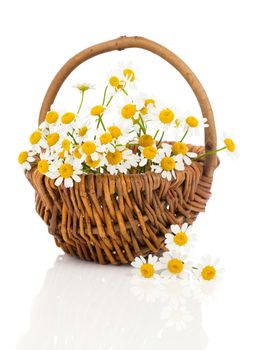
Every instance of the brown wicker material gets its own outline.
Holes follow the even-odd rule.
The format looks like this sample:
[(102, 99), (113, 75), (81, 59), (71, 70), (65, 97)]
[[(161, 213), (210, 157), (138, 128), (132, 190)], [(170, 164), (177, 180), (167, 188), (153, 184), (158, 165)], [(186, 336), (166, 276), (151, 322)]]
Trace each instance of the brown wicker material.
[[(171, 224), (187, 222), (191, 224), (200, 212), (205, 210), (205, 206), (210, 194), (213, 173), (218, 163), (216, 154), (201, 160), (195, 161), (183, 171), (177, 172), (177, 179), (170, 181), (162, 178), (160, 174), (149, 172), (142, 174), (115, 175), (103, 174), (96, 174), (82, 175), (81, 183), (74, 183), (74, 187), (68, 189), (63, 186), (55, 187), (54, 181), (38, 172), (36, 165), (26, 174), (36, 193), (36, 209), (38, 213), (49, 227), (49, 233), (54, 236), (56, 244), (67, 253), (85, 260), (96, 261), (100, 263), (125, 264), (133, 260), (136, 256), (154, 253), (164, 249), (164, 236), (169, 230)], [(169, 50), (158, 44), (140, 37), (120, 37), (120, 38), (99, 44), (82, 51), (68, 61), (56, 75), (47, 92), (40, 111), (39, 124), (43, 121), (61, 86), (69, 74), (81, 63), (90, 58), (105, 52), (133, 47), (149, 50), (163, 58), (176, 68), (187, 81), (198, 99), (203, 115), (208, 119), (209, 127), (205, 131), (205, 147), (189, 146), (191, 150), (199, 154), (216, 148), (216, 133), (212, 109), (207, 96), (202, 86), (194, 74), (184, 62)]]

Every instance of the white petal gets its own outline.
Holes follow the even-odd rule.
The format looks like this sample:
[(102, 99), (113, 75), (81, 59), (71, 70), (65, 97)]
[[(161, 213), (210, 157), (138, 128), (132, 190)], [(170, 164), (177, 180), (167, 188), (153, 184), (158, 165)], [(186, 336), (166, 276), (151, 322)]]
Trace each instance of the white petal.
[(73, 187), (73, 181), (71, 177), (67, 178), (64, 180), (64, 182), (66, 188)]
[(55, 185), (58, 186), (60, 186), (63, 180), (63, 179), (64, 178), (60, 177), (56, 179), (58, 180), (55, 181)]
[(186, 232), (188, 225), (189, 224), (185, 223), (181, 226), (181, 231), (184, 232)]
[(174, 225), (171, 225), (171, 231), (176, 234), (181, 231), (181, 230), (178, 224)]

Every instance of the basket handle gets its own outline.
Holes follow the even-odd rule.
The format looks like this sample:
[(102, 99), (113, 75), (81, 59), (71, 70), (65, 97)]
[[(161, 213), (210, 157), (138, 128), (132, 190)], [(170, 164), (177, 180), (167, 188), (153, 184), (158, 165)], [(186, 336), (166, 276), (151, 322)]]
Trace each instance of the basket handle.
[[(188, 83), (193, 91), (199, 103), (203, 116), (207, 118), (209, 127), (205, 129), (205, 148), (206, 152), (216, 149), (217, 138), (216, 137), (216, 131), (213, 113), (209, 100), (205, 91), (198, 79), (188, 66), (176, 55), (166, 48), (150, 40), (138, 36), (130, 37), (123, 36), (116, 39), (101, 43), (88, 48), (80, 52), (67, 61), (54, 78), (47, 91), (42, 104), (39, 117), (39, 124), (44, 120), (46, 115), (54, 101), (59, 90), (65, 80), (73, 70), (85, 61), (97, 55), (115, 50), (122, 50), (128, 48), (141, 48), (149, 51), (161, 57), (178, 70)], [(217, 166), (218, 162), (216, 154), (205, 157), (204, 174), (207, 176), (212, 176), (214, 171)]]

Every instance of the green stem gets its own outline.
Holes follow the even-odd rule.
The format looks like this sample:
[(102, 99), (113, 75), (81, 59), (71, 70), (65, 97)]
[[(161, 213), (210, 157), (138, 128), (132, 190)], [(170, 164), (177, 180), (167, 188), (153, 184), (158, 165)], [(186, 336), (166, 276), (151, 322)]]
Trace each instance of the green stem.
[(108, 89), (108, 85), (107, 85), (104, 90), (103, 98), (102, 105), (104, 105), (106, 97), (107, 89)]
[(114, 96), (113, 94), (108, 101), (106, 105), (106, 107), (108, 107)]
[(155, 140), (159, 132), (159, 130), (157, 130), (154, 136), (154, 140)]
[(75, 145), (77, 145), (77, 142), (73, 135), (74, 134), (72, 134), (69, 132), (66, 134), (71, 137), (73, 140)]
[[(139, 119), (138, 123), (140, 126), (144, 134), (146, 134), (146, 130), (144, 122), (142, 116), (141, 118), (141, 114), (139, 114)], [(141, 122), (141, 123), (139, 122), (141, 121)]]
[(122, 90), (125, 95), (128, 96), (128, 95), (127, 91), (123, 88)]
[(77, 113), (77, 115), (80, 111), (84, 100), (84, 97), (85, 91), (81, 91), (81, 99), (80, 103)]
[(227, 147), (225, 146), (219, 149), (210, 151), (200, 155), (195, 158), (195, 160), (198, 159), (202, 158), (209, 155), (212, 155), (218, 152), (226, 149)]
[(189, 129), (188, 127), (184, 134), (180, 142), (182, 142), (185, 138), (188, 133)]
[(157, 147), (160, 145), (164, 136), (164, 131), (163, 131), (160, 139), (158, 143), (157, 142)]

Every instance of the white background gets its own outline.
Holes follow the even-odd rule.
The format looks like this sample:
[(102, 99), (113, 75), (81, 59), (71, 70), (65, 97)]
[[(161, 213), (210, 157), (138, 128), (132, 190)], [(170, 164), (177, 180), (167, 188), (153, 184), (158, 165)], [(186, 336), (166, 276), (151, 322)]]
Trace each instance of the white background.
[[(262, 78), (263, 68), (262, 35), (263, 31), (261, 1), (151, 1), (78, 1), (11, 1), (0, 4), (1, 62), (0, 68), (1, 94), (1, 230), (1, 264), (0, 311), (1, 329), (0, 348), (5, 349), (33, 350), (46, 349), (94, 350), (105, 349), (160, 349), (164, 347), (184, 349), (262, 349), (262, 249), (263, 245), (262, 218)], [(213, 193), (205, 214), (200, 215), (193, 228), (200, 238), (194, 255), (209, 253), (220, 258), (226, 272), (212, 302), (200, 305), (194, 300), (188, 304), (193, 310), (194, 318), (190, 326), (180, 333), (169, 330), (161, 332), (164, 323), (159, 314), (163, 304), (139, 302), (130, 291), (130, 269), (123, 267), (102, 267), (65, 257), (55, 245), (45, 226), (34, 210), (34, 194), (17, 163), (17, 154), (27, 146), (28, 135), (37, 127), (38, 112), (45, 92), (53, 76), (65, 61), (80, 50), (97, 43), (122, 35), (141, 35), (158, 42), (175, 52), (194, 70), (208, 92), (214, 110), (219, 137), (223, 129), (232, 132), (240, 149), (240, 160), (233, 162), (221, 155), (221, 164), (214, 176)], [(83, 81), (100, 84), (109, 70), (120, 61), (133, 61), (138, 68), (142, 88), (162, 98), (198, 113), (198, 108), (192, 93), (180, 76), (165, 62), (149, 53), (137, 50), (128, 50), (98, 57), (80, 67), (67, 81), (59, 96), (59, 103), (68, 102), (67, 93), (72, 95), (72, 104), (77, 98), (77, 92), (71, 89), (72, 84)]]

